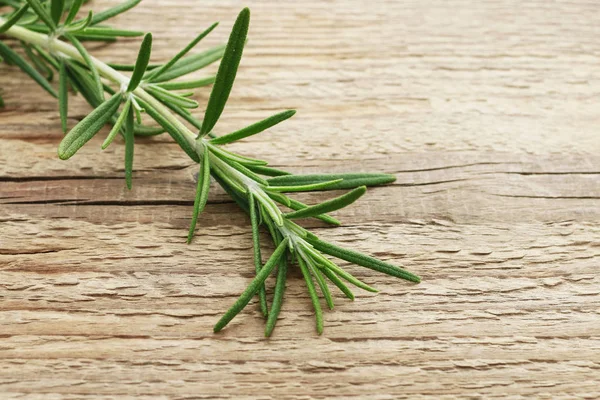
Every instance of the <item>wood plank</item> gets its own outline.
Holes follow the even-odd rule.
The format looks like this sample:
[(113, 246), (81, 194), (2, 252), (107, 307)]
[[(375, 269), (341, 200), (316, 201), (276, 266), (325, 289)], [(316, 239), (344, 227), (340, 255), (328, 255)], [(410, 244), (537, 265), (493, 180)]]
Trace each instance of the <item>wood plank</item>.
[[(329, 399), (600, 398), (600, 279), (597, 274), (600, 251), (600, 117), (596, 109), (600, 86), (598, 27), (599, 9), (594, 2), (438, 1), (309, 1), (301, 2), (250, 1), (252, 21), (248, 45), (230, 103), (216, 129), (225, 134), (286, 108), (298, 108), (297, 116), (274, 129), (229, 147), (294, 172), (379, 171), (396, 174), (396, 183), (370, 190), (360, 202), (335, 214), (345, 225), (335, 229), (310, 220), (303, 224), (325, 239), (364, 251), (420, 274), (424, 282), (415, 286), (342, 262), (349, 271), (380, 290), (376, 295), (357, 290), (354, 303), (335, 293), (336, 309), (325, 312), (325, 335), (316, 336), (310, 301), (298, 269), (292, 269), (280, 321), (272, 339), (263, 338), (264, 323), (254, 302), (221, 333), (215, 336), (211, 327), (253, 277), (249, 220), (214, 182), (194, 243), (185, 244), (198, 167), (166, 136), (137, 140), (133, 191), (126, 191), (123, 178), (123, 144), (119, 139), (103, 153), (99, 148), (106, 130), (69, 161), (60, 161), (55, 152), (62, 135), (55, 101), (13, 69), (0, 63), (0, 84), (7, 107), (0, 112), (0, 394), (5, 399), (162, 399), (223, 398)], [(149, 0), (114, 20), (118, 26), (154, 32), (153, 62), (164, 61), (215, 19), (223, 22), (205, 46), (223, 42), (241, 4), (235, 1)], [(92, 45), (92, 55), (115, 62), (131, 62), (140, 41), (127, 39), (113, 45)], [(70, 102), (71, 127), (90, 110), (80, 99)], [(297, 198), (310, 203), (338, 193), (303, 193)], [(93, 8), (107, 8), (119, 0), (94, 0)], [(194, 98), (205, 105), (209, 90), (199, 90)]]

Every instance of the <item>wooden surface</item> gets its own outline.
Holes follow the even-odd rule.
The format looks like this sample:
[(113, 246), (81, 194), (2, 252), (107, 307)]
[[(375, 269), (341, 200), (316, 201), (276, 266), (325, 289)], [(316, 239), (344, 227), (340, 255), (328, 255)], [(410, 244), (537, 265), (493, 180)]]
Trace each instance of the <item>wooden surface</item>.
[[(600, 399), (600, 112), (600, 6), (594, 1), (307, 1), (301, 2), (245, 1), (253, 9), (250, 39), (231, 101), (217, 130), (230, 131), (286, 108), (299, 109), (293, 120), (231, 148), (294, 171), (382, 171), (397, 174), (396, 184), (372, 190), (356, 205), (336, 214), (346, 225), (336, 230), (314, 223), (317, 234), (399, 264), (424, 277), (421, 285), (411, 285), (355, 266), (348, 269), (382, 291), (376, 294), (359, 293), (354, 303), (337, 296), (336, 310), (325, 313), (325, 334), (316, 336), (310, 303), (299, 273), (293, 270), (278, 327), (271, 339), (263, 339), (263, 321), (253, 303), (220, 334), (212, 334), (212, 326), (253, 276), (249, 220), (215, 185), (193, 246), (184, 244), (193, 200), (197, 168), (167, 136), (138, 142), (133, 191), (124, 190), (122, 142), (102, 153), (100, 136), (67, 163), (55, 156), (61, 136), (56, 102), (15, 70), (0, 66), (0, 82), (8, 106), (0, 114), (0, 397), (4, 399), (132, 399), (269, 398), (278, 399), (519, 398)], [(216, 19), (223, 23), (207, 44), (223, 42), (241, 5), (238, 1), (147, 0), (115, 24), (155, 32), (154, 62), (165, 60)], [(111, 61), (132, 62), (139, 41), (125, 40), (116, 45), (93, 47), (92, 54)], [(72, 125), (88, 111), (80, 100), (71, 104)], [(200, 90), (196, 98), (205, 105), (208, 90)], [(99, 10), (115, 1), (93, 1)], [(312, 201), (325, 197), (313, 194), (299, 197)]]

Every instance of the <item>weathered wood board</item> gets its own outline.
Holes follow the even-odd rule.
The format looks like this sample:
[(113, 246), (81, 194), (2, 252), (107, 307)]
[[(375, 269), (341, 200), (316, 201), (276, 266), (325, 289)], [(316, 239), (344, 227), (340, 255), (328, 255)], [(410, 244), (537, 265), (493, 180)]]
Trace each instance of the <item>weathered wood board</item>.
[[(238, 10), (245, 4), (253, 9), (250, 37), (231, 101), (217, 129), (224, 133), (289, 107), (299, 110), (294, 119), (231, 148), (294, 171), (381, 171), (397, 174), (396, 184), (371, 190), (358, 204), (336, 214), (346, 225), (335, 230), (313, 222), (317, 234), (399, 264), (424, 277), (421, 285), (411, 285), (355, 266), (348, 269), (382, 291), (377, 294), (360, 293), (354, 303), (336, 295), (336, 310), (325, 313), (325, 334), (316, 336), (309, 298), (298, 271), (293, 271), (278, 327), (270, 340), (263, 337), (264, 323), (253, 303), (220, 334), (212, 334), (212, 326), (253, 276), (249, 219), (215, 185), (193, 245), (185, 245), (197, 168), (168, 137), (138, 140), (133, 191), (124, 189), (122, 141), (102, 153), (99, 136), (70, 161), (59, 161), (55, 152), (61, 136), (56, 102), (15, 70), (0, 65), (0, 82), (7, 105), (0, 113), (0, 394), (2, 399), (182, 399), (213, 398), (252, 399), (546, 398), (551, 399), (600, 398), (600, 40), (600, 7), (595, 1), (321, 1), (238, 1), (146, 0), (135, 10), (114, 20), (117, 25), (155, 33), (154, 61), (164, 61), (216, 19), (223, 23), (206, 44), (223, 43)], [(139, 41), (126, 39), (117, 44), (92, 46), (93, 55), (115, 62), (133, 62)], [(71, 126), (89, 110), (82, 101), (71, 102)], [(97, 10), (116, 3), (112, 0), (93, 0)], [(195, 97), (204, 105), (209, 91), (201, 89)], [(325, 198), (320, 193), (300, 196), (308, 201)]]

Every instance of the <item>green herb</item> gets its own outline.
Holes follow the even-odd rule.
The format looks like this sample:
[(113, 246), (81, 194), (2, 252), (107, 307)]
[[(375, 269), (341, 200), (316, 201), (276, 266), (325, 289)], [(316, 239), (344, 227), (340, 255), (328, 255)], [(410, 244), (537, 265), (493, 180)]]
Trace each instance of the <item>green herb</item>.
[(223, 136), (212, 139), (210, 143), (222, 145), (230, 143), (259, 133), (283, 121), (292, 117), (297, 112), (294, 110), (289, 110), (270, 117), (247, 127)]
[(285, 214), (285, 217), (289, 219), (314, 217), (343, 208), (353, 203), (360, 197), (366, 193), (366, 186), (360, 186), (352, 191), (334, 199), (326, 201), (320, 204), (308, 207), (289, 213)]
[(52, 19), (52, 18), (48, 13), (46, 8), (41, 4), (39, 0), (27, 0), (27, 1), (31, 7), (42, 21), (51, 29), (56, 29), (56, 23)]
[(121, 113), (114, 124), (110, 132), (106, 138), (102, 145), (103, 150), (107, 148), (112, 142), (115, 138), (121, 129), (127, 117), (130, 113), (131, 103), (131, 99), (128, 99), (124, 105)]
[(132, 76), (126, 91), (130, 92), (135, 90), (141, 81), (144, 74), (149, 63), (151, 53), (152, 41), (152, 34), (147, 34), (144, 38), (141, 46), (139, 52)]
[[(167, 132), (199, 167), (197, 187), (187, 242), (192, 242), (198, 220), (207, 203), (211, 176), (250, 217), (255, 277), (239, 298), (215, 325), (214, 332), (220, 331), (257, 295), (261, 313), (266, 319), (265, 336), (273, 334), (283, 303), (289, 269), (296, 265), (302, 273), (315, 312), (317, 333), (323, 332), (323, 316), (317, 286), (329, 309), (335, 307), (329, 281), (351, 300), (355, 298), (346, 283), (371, 292), (377, 291), (337, 265), (330, 256), (412, 282), (419, 282), (419, 277), (392, 264), (323, 240), (293, 221), (303, 218), (314, 218), (337, 227), (341, 222), (327, 214), (352, 204), (365, 194), (367, 186), (392, 183), (394, 175), (361, 173), (297, 175), (268, 165), (266, 161), (228, 151), (222, 146), (260, 133), (292, 117), (295, 110), (285, 111), (220, 137), (214, 129), (225, 108), (233, 87), (247, 38), (250, 16), (249, 9), (243, 9), (234, 24), (228, 43), (193, 54), (189, 54), (218, 24), (212, 24), (165, 64), (149, 64), (152, 44), (151, 33), (144, 36), (135, 64), (127, 65), (107, 64), (93, 57), (81, 42), (85, 39), (110, 41), (119, 36), (140, 36), (142, 32), (122, 30), (99, 24), (137, 5), (141, 0), (126, 1), (110, 9), (75, 20), (84, 0), (41, 2), (37, 0), (10, 0), (14, 12), (0, 16), (0, 33), (21, 43), (32, 65), (0, 39), (0, 60), (21, 69), (48, 92), (58, 98), (61, 127), (67, 132), (69, 87), (79, 94), (93, 107), (92, 111), (69, 131), (57, 147), (60, 159), (69, 159), (107, 124), (113, 125), (101, 147), (105, 150), (121, 133), (125, 143), (125, 175), (127, 188), (132, 187), (135, 136), (149, 136)], [(334, 198), (311, 206), (284, 194), (316, 190), (350, 190)], [(192, 112), (198, 105), (187, 90), (213, 85), (203, 119), (197, 119)], [(174, 80), (188, 75), (222, 58), (216, 76), (199, 79)], [(268, 232), (276, 249), (263, 265), (262, 258), (261, 229)], [(264, 281), (276, 270), (276, 282), (270, 303)], [(58, 94), (50, 82), (56, 70), (58, 74)], [(284, 214), (279, 205), (293, 210)], [(119, 71), (132, 73), (128, 77)]]
[(5, 61), (17, 66), (53, 96), (57, 98), (57, 93), (45, 77), (44, 77), (32, 66), (24, 59), (18, 54), (4, 43), (0, 40), (0, 54), (5, 60)]
[(285, 238), (279, 245), (273, 253), (267, 262), (260, 270), (256, 276), (239, 298), (233, 305), (214, 326), (214, 332), (218, 332), (226, 326), (248, 303), (250, 300), (256, 293), (277, 264), (279, 260), (283, 255), (286, 249), (289, 238)]
[(88, 141), (109, 121), (118, 108), (120, 101), (121, 94), (115, 94), (111, 99), (105, 102), (93, 111), (75, 126), (65, 137), (61, 142), (58, 149), (58, 154), (61, 159), (65, 160), (71, 157)]
[(151, 82), (159, 78), (162, 74), (166, 72), (172, 67), (186, 54), (193, 48), (205, 37), (217, 27), (218, 23), (215, 23), (199, 35), (189, 44), (181, 51), (168, 62), (165, 64), (154, 70), (144, 78), (148, 81)]
[(80, 8), (83, 3), (83, 0), (74, 0), (69, 11), (67, 16), (65, 20), (65, 24), (66, 26), (70, 25), (76, 16)]
[(308, 292), (315, 312), (316, 324), (316, 328), (319, 335), (323, 332), (323, 320), (322, 311), (311, 273), (310, 273), (306, 264), (302, 257), (298, 257), (297, 260), (301, 270), (303, 276), (306, 283)]
[(58, 95), (59, 105), (59, 111), (63, 133), (67, 133), (68, 106), (68, 80), (65, 62), (63, 59), (60, 59), (59, 70), (59, 91)]
[(239, 15), (234, 25), (221, 63), (214, 84), (207, 106), (203, 123), (203, 127), (200, 131), (200, 137), (212, 131), (222, 112), (229, 97), (237, 72), (238, 67), (240, 63), (248, 31), (250, 16), (250, 11), (246, 7)]
[(125, 129), (125, 169), (126, 185), (129, 190), (132, 186), (133, 156), (134, 156), (134, 113), (130, 105), (126, 114)]
[(52, 19), (55, 24), (58, 24), (62, 16), (64, 9), (64, 0), (52, 0), (51, 3), (51, 15)]
[(202, 211), (207, 203), (210, 184), (210, 165), (208, 149), (205, 145), (202, 157), (202, 167), (200, 172), (198, 175), (198, 182), (194, 206), (194, 210), (191, 224), (190, 225), (187, 242), (190, 243), (194, 235), (195, 227), (197, 222), (198, 216)]

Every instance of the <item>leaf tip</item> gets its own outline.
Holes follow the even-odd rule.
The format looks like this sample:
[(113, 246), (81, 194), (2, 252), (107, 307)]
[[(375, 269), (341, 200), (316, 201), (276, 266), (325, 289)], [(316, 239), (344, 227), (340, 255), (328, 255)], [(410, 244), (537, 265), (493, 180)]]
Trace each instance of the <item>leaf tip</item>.
[(58, 149), (58, 155), (61, 160), (65, 160), (69, 159), (72, 155), (67, 152), (66, 144), (64, 144), (64, 141), (60, 143)]
[(396, 181), (397, 179), (395, 175), (389, 174), (383, 174), (381, 175), (385, 176), (386, 180), (384, 183), (391, 183)]

